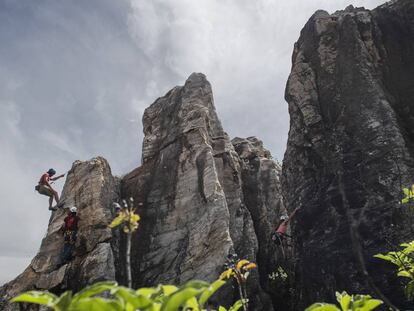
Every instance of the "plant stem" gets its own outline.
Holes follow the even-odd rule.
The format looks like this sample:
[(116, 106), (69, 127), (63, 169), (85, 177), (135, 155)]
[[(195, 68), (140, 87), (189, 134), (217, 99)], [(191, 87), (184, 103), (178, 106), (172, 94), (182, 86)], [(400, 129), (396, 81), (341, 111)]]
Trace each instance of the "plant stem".
[(132, 284), (131, 267), (130, 257), (131, 255), (131, 245), (132, 233), (128, 231), (127, 236), (126, 255), (126, 268), (127, 280), (127, 284), (129, 288), (132, 288)]

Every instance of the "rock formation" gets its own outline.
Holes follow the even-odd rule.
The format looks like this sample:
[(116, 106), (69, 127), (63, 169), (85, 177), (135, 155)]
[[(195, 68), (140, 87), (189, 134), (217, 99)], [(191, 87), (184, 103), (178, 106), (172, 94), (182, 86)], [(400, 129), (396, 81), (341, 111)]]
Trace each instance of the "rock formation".
[[(179, 284), (194, 278), (212, 281), (217, 278), (223, 268), (228, 254), (236, 252), (239, 257), (255, 261), (258, 250), (258, 243), (256, 234), (260, 231), (259, 218), (267, 216), (266, 204), (271, 208), (269, 202), (263, 202), (261, 206), (257, 205), (246, 206), (243, 185), (242, 166), (244, 162), (240, 159), (227, 135), (223, 130), (214, 108), (211, 87), (203, 74), (192, 74), (183, 87), (176, 87), (145, 110), (143, 121), (145, 138), (143, 143), (142, 166), (124, 177), (122, 183), (122, 197), (131, 197), (142, 204), (139, 211), (142, 217), (142, 225), (136, 236), (134, 247), (134, 264), (133, 277), (136, 286), (153, 285), (162, 282)], [(257, 272), (253, 272), (250, 281), (249, 296), (256, 309), (271, 310), (269, 299), (262, 290)], [(269, 163), (268, 174), (277, 174), (277, 166), (271, 168)], [(252, 219), (253, 211), (256, 213), (257, 223)], [(275, 177), (270, 183), (279, 181)], [(270, 188), (279, 186), (271, 184)], [(232, 295), (226, 295), (228, 300)]]
[[(118, 182), (111, 174), (110, 167), (105, 159), (98, 157), (87, 162), (76, 161), (67, 175), (67, 179), (62, 194), (62, 199), (66, 208), (75, 205), (78, 209), (81, 218), (76, 246), (75, 259), (68, 264), (62, 265), (60, 257), (63, 247), (63, 237), (59, 229), (63, 226), (63, 220), (66, 215), (66, 210), (60, 209), (52, 214), (46, 235), (42, 242), (38, 253), (23, 273), (14, 280), (4, 285), (0, 291), (2, 298), (6, 300), (21, 292), (34, 289), (47, 290), (58, 292), (68, 289), (76, 291), (93, 282), (104, 280), (115, 280), (115, 274), (114, 257), (111, 245), (112, 232), (107, 226), (113, 215), (111, 210), (113, 201), (118, 200)], [(7, 309), (12, 306), (2, 306)]]
[(390, 2), (371, 11), (361, 8), (350, 7), (332, 14), (322, 11), (316, 12), (303, 29), (299, 40), (295, 45), (292, 70), (286, 88), (286, 98), (288, 102), (291, 121), (288, 143), (283, 165), (282, 186), (287, 209), (301, 208), (295, 228), (295, 258), (299, 260), (296, 271), (296, 293), (302, 303), (297, 309), (317, 300), (333, 299), (335, 290), (370, 293), (376, 297), (380, 295), (377, 287), (396, 304), (405, 302), (399, 281), (394, 276), (393, 268), (372, 257), (375, 253), (384, 252), (404, 241), (412, 240), (414, 236), (411, 214), (406, 206), (400, 206), (401, 188), (413, 184), (414, 159), (414, 2), (410, 0), (400, 0)]
[[(190, 279), (215, 280), (223, 270), (228, 255), (235, 253), (240, 257), (259, 263), (259, 268), (249, 275), (248, 290), (252, 310), (273, 310), (267, 275), (274, 269), (276, 264), (270, 237), (272, 229), (283, 210), (279, 177), (281, 169), (258, 139), (251, 137), (247, 139), (237, 138), (232, 142), (224, 131), (215, 111), (211, 87), (204, 74), (192, 74), (183, 86), (174, 88), (147, 108), (143, 116), (144, 134), (142, 157), (142, 165), (123, 177), (120, 182), (111, 175), (107, 162), (100, 157), (86, 162), (75, 162), (68, 176), (62, 195), (66, 207), (73, 204), (78, 207), (81, 221), (76, 257), (70, 264), (59, 267), (58, 262), (63, 243), (58, 231), (66, 214), (62, 211), (53, 213), (46, 236), (38, 254), (23, 274), (2, 288), (1, 292), (8, 298), (20, 292), (34, 288), (51, 290), (58, 293), (67, 289), (77, 290), (98, 280), (109, 279), (125, 284), (125, 241), (119, 230), (110, 231), (107, 226), (113, 217), (112, 203), (122, 198), (133, 198), (141, 218), (140, 227), (133, 237), (132, 254), (133, 287), (152, 286), (162, 283), (182, 284)], [(238, 299), (238, 293), (229, 283), (215, 299), (222, 304), (229, 304)]]

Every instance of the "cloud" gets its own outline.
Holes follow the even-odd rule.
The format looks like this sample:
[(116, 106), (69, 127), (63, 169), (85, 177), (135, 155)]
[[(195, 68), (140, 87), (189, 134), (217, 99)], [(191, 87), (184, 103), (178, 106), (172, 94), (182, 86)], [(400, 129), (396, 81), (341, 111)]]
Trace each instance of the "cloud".
[(115, 174), (121, 175), (139, 165), (142, 139), (141, 119), (144, 109), (174, 86), (183, 84), (188, 75), (194, 72), (204, 72), (212, 84), (216, 106), (224, 127), (231, 136), (259, 136), (278, 159), (282, 159), (287, 137), (289, 122), (286, 103), (283, 98), (285, 83), (289, 73), (292, 48), (302, 27), (315, 10), (322, 8), (331, 11), (345, 7), (350, 3), (372, 7), (382, 2), (375, 0), (296, 0), (288, 1), (266, 0), (153, 0), (118, 0), (59, 1), (51, 0), (27, 1), (1, 0), (0, 5), (0, 168), (2, 175), (0, 182), (0, 212), (8, 217), (0, 217), (2, 256), (21, 259), (17, 265), (14, 259), (0, 259), (0, 279), (12, 277), (7, 271), (17, 271), (37, 250), (48, 223), (47, 198), (37, 195), (33, 189), (41, 174), (51, 166), (59, 172), (66, 172), (75, 160), (101, 155), (108, 159)]

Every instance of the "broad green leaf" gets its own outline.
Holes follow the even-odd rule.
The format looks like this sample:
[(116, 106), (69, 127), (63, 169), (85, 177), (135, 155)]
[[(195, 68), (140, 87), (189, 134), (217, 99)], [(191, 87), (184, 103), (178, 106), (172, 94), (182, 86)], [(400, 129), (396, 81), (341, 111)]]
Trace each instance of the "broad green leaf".
[(161, 285), (162, 290), (165, 295), (168, 296), (177, 291), (178, 289), (178, 287), (171, 285)]
[(380, 301), (382, 300), (374, 299), (369, 299), (359, 308), (355, 309), (355, 311), (370, 311), (375, 309), (384, 302)]
[(11, 299), (11, 302), (24, 302), (33, 303), (37, 304), (44, 305), (51, 307), (58, 298), (57, 296), (53, 294), (48, 292), (34, 291), (29, 291)]
[[(332, 304), (320, 303), (315, 303), (304, 310), (306, 311), (341, 311), (338, 307)], [(345, 310), (343, 311), (347, 311), (349, 310)]]
[(64, 311), (69, 310), (69, 308), (72, 302), (72, 292), (70, 291), (66, 291), (56, 300), (55, 304), (56, 310)]
[(187, 282), (182, 286), (182, 288), (186, 288), (203, 289), (207, 288), (211, 285), (210, 284), (204, 281), (196, 280), (192, 280)]
[(199, 302), (202, 307), (203, 307), (209, 298), (220, 288), (227, 282), (224, 281), (219, 279), (214, 282), (206, 289), (203, 291), (199, 299)]
[(227, 309), (222, 306), (219, 306), (219, 307), (218, 311), (227, 311)]
[(161, 311), (174, 311), (179, 310), (179, 307), (185, 304), (187, 300), (197, 295), (202, 291), (199, 289), (197, 289), (189, 287), (190, 288), (184, 288), (179, 290), (166, 299), (165, 303), (161, 306)]
[(115, 296), (120, 298), (125, 304), (129, 304), (135, 308), (132, 310), (139, 309), (143, 309), (151, 305), (152, 301), (148, 298), (142, 295), (136, 295), (138, 294), (134, 291), (128, 288), (124, 287), (118, 287), (117, 289), (112, 292)]
[(86, 298), (78, 300), (76, 304), (71, 309), (71, 310), (76, 311), (123, 311), (123, 307), (121, 303), (117, 301), (113, 300), (105, 299), (98, 297), (95, 297), (91, 298)]
[(110, 281), (107, 281), (103, 282), (99, 282), (85, 288), (74, 295), (73, 299), (77, 300), (94, 296), (103, 292), (112, 290), (112, 289), (116, 288), (117, 284), (118, 283)]
[(141, 296), (145, 296), (145, 297), (149, 298), (154, 294), (158, 292), (159, 291), (155, 288), (141, 288), (137, 290), (136, 289), (136, 294)]

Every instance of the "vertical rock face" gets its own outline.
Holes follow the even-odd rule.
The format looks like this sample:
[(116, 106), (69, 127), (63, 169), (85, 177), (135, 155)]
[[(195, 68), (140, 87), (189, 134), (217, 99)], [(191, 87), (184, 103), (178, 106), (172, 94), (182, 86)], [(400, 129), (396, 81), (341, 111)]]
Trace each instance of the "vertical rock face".
[(100, 280), (115, 280), (115, 274), (114, 257), (111, 245), (112, 232), (107, 226), (112, 217), (111, 207), (113, 201), (118, 199), (118, 182), (112, 177), (109, 165), (105, 159), (98, 157), (87, 162), (76, 161), (67, 175), (67, 179), (62, 194), (62, 199), (65, 203), (65, 207), (77, 206), (80, 219), (78, 237), (76, 245), (75, 258), (68, 264), (60, 266), (60, 257), (63, 247), (63, 237), (60, 231), (67, 210), (60, 209), (52, 214), (46, 235), (42, 242), (38, 253), (24, 272), (14, 280), (4, 285), (0, 290), (3, 298), (8, 299), (23, 291), (34, 289), (46, 289), (58, 292), (67, 289), (78, 290), (85, 286)]
[[(144, 113), (143, 120), (145, 137), (143, 143), (142, 166), (124, 177), (122, 183), (122, 195), (126, 197), (133, 196), (136, 202), (142, 202), (139, 211), (142, 217), (141, 227), (137, 233), (134, 245), (134, 265), (133, 278), (136, 286), (149, 285), (166, 282), (179, 284), (194, 278), (212, 281), (218, 277), (229, 254), (236, 252), (240, 257), (255, 261), (258, 250), (258, 243), (251, 212), (257, 207), (246, 207), (242, 178), (242, 168), (243, 164), (221, 125), (214, 108), (211, 87), (203, 74), (192, 74), (183, 87), (176, 87), (149, 107)], [(251, 278), (250, 296), (256, 309), (271, 310), (269, 300), (261, 288), (258, 273), (253, 271)]]
[(243, 192), (245, 205), (250, 212), (254, 223), (255, 232), (258, 240), (259, 248), (257, 255), (257, 259), (259, 270), (261, 283), (263, 287), (270, 291), (268, 282), (269, 280), (268, 276), (281, 264), (276, 255), (278, 251), (270, 238), (272, 233), (277, 225), (279, 218), (285, 211), (282, 200), (282, 194), (280, 184), (280, 180), (281, 168), (280, 164), (273, 160), (269, 151), (263, 147), (263, 143), (255, 137), (250, 137), (246, 139), (240, 138), (234, 138), (232, 142), (236, 151), (239, 154), (241, 171)]
[[(388, 250), (394, 245), (414, 238), (410, 215), (406, 207), (400, 206), (401, 186), (406, 187), (413, 183), (414, 157), (414, 1), (401, 0), (391, 2), (372, 11), (351, 7), (331, 15), (321, 10), (314, 14), (304, 28), (294, 50), (292, 71), (287, 84), (286, 93), (291, 119), (288, 143), (283, 166), (283, 184), (285, 203), (289, 210), (302, 206), (295, 225), (296, 246), (296, 257), (299, 261), (297, 273), (297, 291), (304, 304), (333, 296), (335, 290), (346, 290), (354, 292), (368, 292), (375, 295), (373, 283), (396, 302), (404, 300), (399, 282), (388, 272), (393, 270), (372, 258), (374, 254)], [(372, 279), (366, 276), (367, 271)]]
[[(145, 137), (143, 142), (142, 165), (123, 177), (120, 183), (111, 175), (109, 166), (104, 159), (98, 158), (84, 162), (76, 161), (68, 174), (62, 197), (66, 207), (77, 205), (81, 219), (75, 259), (67, 265), (59, 266), (59, 259), (63, 244), (63, 237), (58, 232), (66, 215), (61, 209), (52, 215), (46, 236), (38, 253), (26, 271), (15, 280), (5, 285), (0, 291), (8, 298), (28, 289), (46, 289), (58, 292), (68, 289), (76, 291), (88, 284), (101, 280), (115, 280), (125, 283), (125, 242), (119, 230), (110, 231), (107, 226), (113, 217), (112, 202), (132, 196), (141, 218), (140, 226), (133, 239), (131, 262), (133, 287), (154, 286), (160, 283), (182, 284), (191, 279), (216, 280), (224, 269), (228, 255), (236, 253), (239, 258), (258, 262), (259, 268), (251, 271), (247, 287), (250, 309), (255, 310), (273, 310), (271, 298), (266, 292), (271, 292), (267, 275), (276, 269), (276, 251), (270, 240), (271, 232), (283, 210), (279, 180), (280, 168), (278, 163), (272, 160), (269, 152), (257, 138), (237, 138), (232, 142), (224, 131), (215, 111), (211, 87), (204, 74), (192, 74), (183, 87), (175, 87), (163, 97), (157, 99), (144, 113), (143, 120)], [(214, 299), (223, 304), (229, 304), (239, 299), (237, 291), (230, 282)]]

